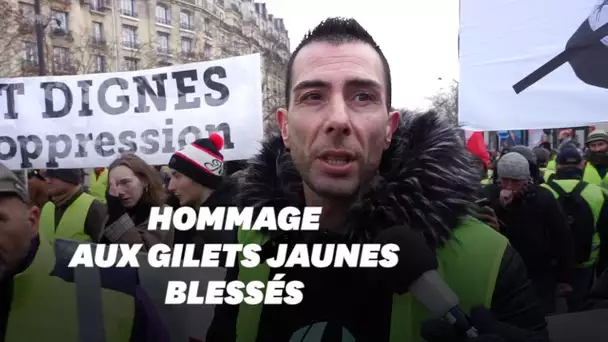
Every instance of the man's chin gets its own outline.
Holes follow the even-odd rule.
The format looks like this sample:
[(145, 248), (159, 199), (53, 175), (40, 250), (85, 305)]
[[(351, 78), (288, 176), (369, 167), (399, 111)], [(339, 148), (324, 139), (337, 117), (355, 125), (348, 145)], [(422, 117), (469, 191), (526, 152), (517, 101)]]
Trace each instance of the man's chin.
[(314, 193), (323, 198), (340, 200), (343, 199), (349, 199), (354, 197), (357, 195), (359, 188), (359, 183), (353, 180), (341, 179), (328, 179), (330, 180), (313, 181), (309, 186)]

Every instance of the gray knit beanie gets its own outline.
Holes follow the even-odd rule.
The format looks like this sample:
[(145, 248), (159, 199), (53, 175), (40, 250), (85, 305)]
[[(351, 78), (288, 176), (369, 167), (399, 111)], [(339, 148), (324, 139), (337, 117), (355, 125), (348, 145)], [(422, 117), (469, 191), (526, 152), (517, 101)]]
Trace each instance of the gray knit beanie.
[(497, 172), (500, 178), (504, 178), (518, 180), (525, 180), (530, 178), (530, 172), (528, 160), (524, 156), (519, 153), (515, 152), (510, 152), (500, 158), (497, 164)]

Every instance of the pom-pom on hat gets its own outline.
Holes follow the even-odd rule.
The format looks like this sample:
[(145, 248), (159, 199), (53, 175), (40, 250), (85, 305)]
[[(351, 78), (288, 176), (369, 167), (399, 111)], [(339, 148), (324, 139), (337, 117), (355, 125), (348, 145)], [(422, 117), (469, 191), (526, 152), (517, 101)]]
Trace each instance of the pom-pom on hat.
[(224, 159), (220, 151), (223, 147), (224, 141), (220, 134), (214, 133), (209, 138), (199, 139), (186, 146), (181, 150), (173, 154), (168, 164), (169, 168), (177, 171), (188, 177), (194, 181), (206, 187), (213, 189), (218, 188), (222, 181)]

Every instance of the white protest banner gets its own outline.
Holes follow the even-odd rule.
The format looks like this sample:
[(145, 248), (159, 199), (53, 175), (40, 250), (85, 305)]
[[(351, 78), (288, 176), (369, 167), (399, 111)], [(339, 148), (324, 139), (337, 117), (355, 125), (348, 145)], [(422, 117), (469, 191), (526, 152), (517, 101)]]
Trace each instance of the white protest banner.
[(263, 122), (261, 63), (259, 54), (225, 59), (138, 71), (82, 75), (0, 79), (0, 161), (11, 169), (40, 168), (81, 168), (106, 167), (122, 152), (134, 152), (151, 165), (167, 164), (171, 155), (188, 143), (218, 131), (225, 139), (223, 153), (225, 160), (247, 159), (257, 152), (263, 133)]
[(583, 126), (608, 121), (608, 1), (590, 0), (563, 1), (547, 0), (523, 1), (501, 0), (461, 0), (459, 111), (459, 123), (470, 130), (517, 130)]

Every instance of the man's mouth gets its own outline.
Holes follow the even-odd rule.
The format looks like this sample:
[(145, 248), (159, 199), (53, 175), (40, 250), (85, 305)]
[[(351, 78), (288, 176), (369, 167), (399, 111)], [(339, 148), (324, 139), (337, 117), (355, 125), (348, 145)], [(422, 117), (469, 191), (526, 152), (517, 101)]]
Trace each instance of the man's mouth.
[(344, 158), (338, 157), (328, 157), (326, 158), (322, 158), (323, 161), (331, 165), (345, 165), (353, 161), (353, 160), (347, 157), (342, 157)]
[(324, 162), (330, 165), (340, 166), (348, 164), (354, 161), (356, 157), (352, 153), (345, 151), (328, 151), (321, 154), (319, 158)]

